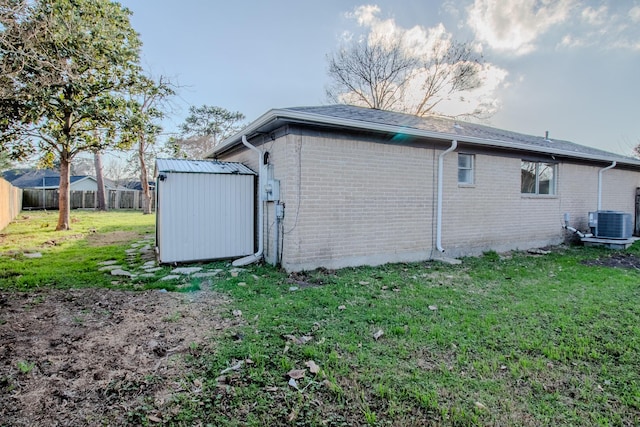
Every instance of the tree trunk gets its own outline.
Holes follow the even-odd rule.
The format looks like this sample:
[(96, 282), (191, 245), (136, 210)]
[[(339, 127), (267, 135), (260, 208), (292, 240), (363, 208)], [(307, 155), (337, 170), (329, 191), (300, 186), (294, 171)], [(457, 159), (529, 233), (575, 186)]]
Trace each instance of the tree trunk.
[(60, 172), (59, 195), (59, 214), (58, 223), (56, 227), (56, 231), (65, 230), (70, 230), (70, 216), (70, 161), (67, 151), (60, 154)]
[(94, 153), (94, 160), (96, 176), (97, 184), (97, 197), (96, 210), (101, 211), (106, 211), (107, 207), (105, 195), (105, 190), (103, 170), (102, 162), (101, 157), (101, 152), (97, 149)]
[(143, 197), (143, 214), (151, 214), (151, 196), (149, 187), (147, 171), (146, 164), (144, 156), (144, 152), (145, 142), (143, 136), (139, 140), (139, 150), (138, 150), (140, 165), (140, 179)]

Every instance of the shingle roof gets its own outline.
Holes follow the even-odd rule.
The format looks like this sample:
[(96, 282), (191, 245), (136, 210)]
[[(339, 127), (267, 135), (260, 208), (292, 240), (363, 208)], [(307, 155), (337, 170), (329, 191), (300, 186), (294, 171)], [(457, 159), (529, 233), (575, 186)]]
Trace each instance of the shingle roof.
[(543, 136), (533, 136), (477, 124), (438, 116), (418, 117), (413, 115), (346, 105), (328, 105), (330, 106), (307, 107), (295, 107), (286, 109), (361, 121), (429, 131), (447, 134), (451, 134), (461, 137), (469, 137), (531, 145), (539, 148), (558, 149), (570, 152), (599, 155), (614, 155), (612, 153), (563, 140), (547, 139)]
[(175, 159), (159, 159), (156, 160), (156, 174), (160, 172), (196, 173), (221, 174), (227, 174), (256, 175), (252, 170), (240, 163), (228, 162), (224, 162), (213, 160), (197, 160)]
[(410, 136), (448, 140), (454, 139), (471, 144), (552, 154), (585, 159), (604, 161), (617, 161), (622, 163), (640, 166), (640, 160), (562, 140), (557, 140), (552, 137), (548, 140), (543, 136), (533, 136), (454, 119), (434, 116), (423, 117), (388, 111), (345, 105), (295, 107), (271, 110), (249, 125), (239, 133), (224, 141), (216, 148), (212, 154), (218, 153), (239, 143), (241, 135), (268, 131), (286, 122), (303, 123), (340, 128), (349, 128), (377, 132), (405, 134)]
[[(21, 188), (58, 188), (60, 184), (60, 179), (59, 172), (47, 169), (43, 169), (39, 170), (33, 170), (25, 173), (14, 179), (11, 183), (13, 186)], [(70, 183), (73, 183), (87, 177), (88, 176), (70, 176)]]

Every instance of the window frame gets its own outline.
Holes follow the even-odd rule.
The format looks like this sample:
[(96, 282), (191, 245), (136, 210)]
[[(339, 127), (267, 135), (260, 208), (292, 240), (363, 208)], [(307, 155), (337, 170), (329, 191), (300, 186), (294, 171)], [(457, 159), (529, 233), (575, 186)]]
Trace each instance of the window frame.
[[(552, 162), (521, 159), (521, 195), (531, 197), (557, 197), (557, 192), (558, 168), (558, 164)], [(533, 192), (524, 192), (523, 177), (522, 171), (527, 171), (530, 169), (525, 168), (525, 163), (531, 165), (535, 165), (534, 174), (535, 179)], [(541, 179), (541, 175), (544, 171), (541, 167), (550, 168), (551, 172), (552, 172), (551, 179), (547, 180), (549, 183), (548, 188), (548, 192), (544, 193), (540, 193), (541, 183), (546, 181), (542, 180)]]
[[(475, 154), (465, 153), (458, 153), (458, 186), (475, 186), (475, 169), (476, 163)], [(461, 156), (468, 158), (470, 162), (470, 167), (462, 167), (460, 163)], [(470, 181), (460, 181), (460, 172), (462, 171), (468, 172), (468, 176), (470, 177)]]

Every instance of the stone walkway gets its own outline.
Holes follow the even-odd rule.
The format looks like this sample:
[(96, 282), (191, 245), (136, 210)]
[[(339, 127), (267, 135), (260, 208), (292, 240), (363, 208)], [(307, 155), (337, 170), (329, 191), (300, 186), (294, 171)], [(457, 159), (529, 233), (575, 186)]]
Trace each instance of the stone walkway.
[[(171, 268), (167, 265), (163, 266), (158, 265), (154, 248), (155, 239), (155, 235), (147, 235), (142, 240), (132, 243), (130, 248), (125, 250), (126, 254), (126, 263), (120, 263), (116, 260), (108, 260), (99, 263), (99, 270), (114, 277), (113, 285), (121, 284), (123, 279), (128, 280), (140, 278), (148, 279), (155, 279), (158, 281), (180, 281), (186, 284), (192, 278), (207, 278), (216, 276), (224, 271), (221, 269), (216, 269), (208, 270), (204, 267), (186, 266)], [(233, 268), (228, 271), (234, 278), (240, 272), (247, 270), (238, 268)]]

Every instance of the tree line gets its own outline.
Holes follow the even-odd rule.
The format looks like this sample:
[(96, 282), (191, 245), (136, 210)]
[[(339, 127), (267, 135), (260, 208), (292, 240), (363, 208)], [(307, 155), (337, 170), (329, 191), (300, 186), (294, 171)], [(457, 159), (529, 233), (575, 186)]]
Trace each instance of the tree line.
[[(146, 213), (150, 212), (150, 199), (147, 164), (149, 151), (157, 142), (162, 132), (161, 124), (171, 99), (176, 93), (177, 85), (164, 76), (153, 78), (145, 72), (140, 64), (141, 41), (129, 22), (131, 11), (117, 3), (107, 0), (4, 0), (0, 6), (0, 160), (5, 167), (12, 160), (20, 161), (38, 155), (40, 165), (49, 167), (56, 163), (60, 172), (60, 203), (57, 230), (69, 229), (69, 181), (72, 162), (81, 153), (94, 153), (96, 174), (100, 182), (102, 168), (101, 153), (107, 149), (136, 149)], [(173, 154), (183, 156), (202, 156), (212, 148), (210, 141), (213, 135), (213, 144), (245, 117), (240, 113), (232, 113), (218, 107), (192, 107), (183, 129), (183, 135), (172, 139), (170, 144)]]
[[(92, 153), (97, 177), (101, 181), (102, 153), (106, 150), (134, 150), (144, 195), (144, 212), (150, 212), (149, 174), (147, 165), (163, 133), (162, 122), (171, 110), (172, 100), (180, 87), (166, 76), (154, 77), (144, 70), (140, 62), (141, 40), (130, 22), (131, 11), (116, 2), (108, 0), (3, 0), (0, 4), (0, 166), (5, 166), (12, 160), (23, 160), (37, 155), (42, 166), (58, 165), (60, 172), (60, 203), (57, 230), (69, 229), (69, 184), (71, 165), (80, 153)], [(482, 59), (468, 44), (442, 39), (432, 45), (428, 51), (417, 49), (401, 38), (391, 35), (383, 37), (368, 37), (355, 40), (327, 57), (329, 84), (326, 97), (329, 101), (404, 112), (422, 116), (435, 113), (441, 100), (480, 87), (483, 83), (480, 77)], [(191, 106), (178, 134), (166, 139), (164, 149), (173, 157), (202, 158), (211, 152), (217, 143), (239, 130), (245, 118), (244, 114), (213, 106)]]

